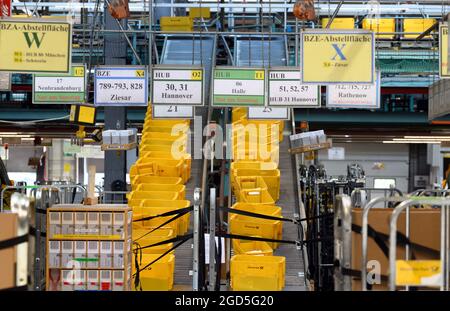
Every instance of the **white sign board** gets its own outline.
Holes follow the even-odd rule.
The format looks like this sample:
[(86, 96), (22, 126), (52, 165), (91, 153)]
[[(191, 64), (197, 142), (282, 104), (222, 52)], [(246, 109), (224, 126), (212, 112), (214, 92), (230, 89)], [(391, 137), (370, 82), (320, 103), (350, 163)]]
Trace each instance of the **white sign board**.
[(176, 68), (156, 67), (153, 69), (152, 90), (152, 96), (151, 103), (154, 105), (179, 105), (200, 106), (204, 105), (203, 68), (199, 67), (192, 68)]
[(0, 91), (10, 91), (11, 89), (11, 74), (7, 72), (0, 72)]
[(328, 159), (331, 160), (345, 160), (345, 148), (341, 147), (334, 147), (329, 149), (328, 150)]
[(289, 110), (288, 108), (276, 107), (249, 107), (248, 110), (248, 119), (272, 120), (288, 120), (289, 118)]
[(86, 145), (81, 147), (81, 151), (78, 154), (79, 157), (90, 158), (103, 159), (104, 157), (104, 151), (101, 150), (101, 146), (93, 145)]
[(298, 107), (299, 108), (316, 108), (320, 107), (320, 86), (311, 84), (305, 85), (301, 84), (301, 76), (300, 69), (279, 69), (269, 70), (268, 106)]
[(335, 108), (359, 108), (376, 109), (380, 108), (380, 73), (378, 72), (376, 76), (376, 81), (372, 84), (336, 84), (327, 86), (327, 102), (325, 106)]
[(158, 119), (190, 119), (194, 118), (194, 107), (192, 106), (186, 106), (166, 105), (153, 105), (152, 108), (152, 112), (153, 118)]
[(145, 66), (135, 66), (109, 67), (101, 66), (96, 68), (95, 67), (94, 96), (94, 102), (95, 106), (148, 106), (148, 73)]

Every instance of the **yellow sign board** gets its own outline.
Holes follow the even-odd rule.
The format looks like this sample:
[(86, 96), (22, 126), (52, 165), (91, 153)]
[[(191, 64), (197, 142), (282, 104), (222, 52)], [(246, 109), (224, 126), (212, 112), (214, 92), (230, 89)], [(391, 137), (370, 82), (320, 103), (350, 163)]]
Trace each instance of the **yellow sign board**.
[(448, 69), (448, 50), (449, 46), (448, 39), (448, 24), (441, 24), (440, 26), (439, 49), (439, 60), (440, 66), (439, 73), (440, 77), (450, 77), (450, 73)]
[(345, 30), (309, 30), (303, 32), (301, 36), (301, 71), (303, 83), (325, 84), (346, 83), (373, 83), (375, 78), (375, 42), (373, 32), (369, 32), (362, 30), (345, 31)]
[(408, 261), (404, 260), (396, 260), (396, 285), (401, 286), (440, 286), (442, 281), (441, 264), (440, 260), (412, 260)]
[(0, 24), (0, 71), (18, 72), (49, 73), (69, 73), (71, 66), (71, 47), (72, 27), (71, 23), (64, 21), (54, 21), (39, 19), (20, 20), (12, 19), (1, 19)]

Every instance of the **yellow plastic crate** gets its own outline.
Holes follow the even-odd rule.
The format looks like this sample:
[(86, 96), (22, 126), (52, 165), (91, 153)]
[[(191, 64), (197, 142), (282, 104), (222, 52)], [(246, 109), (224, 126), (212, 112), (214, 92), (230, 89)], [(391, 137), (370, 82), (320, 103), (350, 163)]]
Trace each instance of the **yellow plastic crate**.
[(236, 122), (243, 119), (247, 119), (247, 110), (249, 110), (245, 107), (236, 107), (232, 109), (232, 123)]
[(273, 250), (267, 242), (257, 241), (252, 241), (233, 239), (233, 246), (234, 254), (238, 255), (238, 254), (258, 256), (272, 256), (273, 254)]
[(281, 291), (285, 285), (285, 278), (286, 270), (285, 257), (275, 256), (259, 256), (257, 257), (249, 255), (236, 255), (231, 258), (231, 278), (230, 282), (231, 288), (235, 291)]
[[(330, 29), (354, 29), (355, 27), (355, 19), (353, 18), (349, 18), (345, 17), (347, 18), (334, 18), (329, 28)], [(329, 18), (322, 18), (322, 28), (326, 28), (327, 24), (328, 24)]]
[[(406, 39), (415, 39), (422, 33), (428, 29), (436, 23), (436, 19), (429, 19), (413, 18), (411, 19), (403, 19), (403, 31), (406, 33), (416, 33), (418, 34), (404, 35), (405, 40)], [(423, 37), (428, 39), (432, 37), (430, 35)]]
[(133, 207), (131, 208), (138, 207), (139, 207), (142, 201), (143, 200), (147, 199), (158, 200), (171, 200), (184, 199), (179, 197), (178, 196), (178, 192), (162, 191), (133, 191), (129, 194), (128, 199), (128, 206)]
[(262, 147), (253, 149), (249, 149), (239, 148), (236, 145), (233, 149), (233, 158), (235, 162), (246, 162), (250, 161), (267, 162), (272, 162), (278, 165), (279, 161), (279, 147)]
[(129, 174), (131, 179), (138, 175), (143, 175), (148, 174), (157, 176), (176, 177), (181, 177), (184, 184), (189, 178), (189, 173), (187, 165), (185, 165), (183, 160), (160, 159), (148, 158), (143, 158), (138, 160), (135, 164), (131, 166)]
[[(175, 256), (172, 254), (168, 254), (153, 264), (145, 270), (140, 271), (140, 281), (143, 291), (170, 291), (173, 287), (174, 272), (175, 262)], [(142, 263), (139, 267), (144, 268), (148, 264), (156, 259), (161, 255), (158, 254), (142, 254)], [(134, 277), (132, 281), (132, 286), (133, 290), (139, 290), (139, 286), (137, 289), (134, 286)], [(133, 276), (136, 269), (134, 266), (134, 260), (133, 263)]]
[(244, 177), (237, 177), (236, 180), (237, 189), (238, 191), (246, 189), (267, 189), (267, 186), (262, 177), (256, 176), (248, 176)]
[(174, 133), (174, 135), (172, 135), (172, 133), (151, 132), (147, 132), (143, 134), (142, 139), (143, 140), (147, 139), (147, 140), (151, 141), (152, 139), (159, 140), (163, 140), (174, 141), (183, 138), (183, 139), (187, 139), (187, 135), (182, 132)]
[[(132, 233), (133, 235), (133, 242), (138, 243), (140, 247), (144, 247), (150, 245), (176, 237), (173, 230), (169, 228), (161, 228), (149, 234), (148, 233), (151, 229), (147, 229), (141, 228), (143, 229), (134, 229)], [(173, 242), (168, 244), (160, 245), (142, 249), (142, 254), (162, 254), (170, 249), (173, 245)], [(133, 248), (135, 249), (139, 246), (137, 244), (133, 244)], [(133, 254), (134, 257), (134, 251)]]
[(235, 171), (237, 172), (232, 173), (232, 178), (231, 180), (233, 189), (237, 189), (237, 177), (256, 177), (258, 176), (263, 178), (269, 192), (272, 198), (277, 202), (279, 198), (280, 186), (280, 170), (266, 170), (244, 169), (239, 169)]
[[(188, 180), (191, 174), (191, 155), (186, 153), (182, 153), (160, 152), (148, 151), (150, 152), (143, 152), (143, 154), (134, 165), (138, 166), (138, 172), (140, 168), (144, 169), (153, 167), (148, 163), (161, 163), (161, 166), (166, 166), (167, 160), (171, 161), (170, 164), (176, 163), (175, 161), (182, 161), (179, 165), (181, 168), (181, 172), (176, 172), (183, 174), (182, 177), (184, 181)], [(175, 173), (176, 169), (172, 169), (174, 175)]]
[(160, 21), (161, 31), (192, 31), (193, 29), (193, 19), (190, 17), (173, 17), (165, 16), (160, 18)]
[(143, 131), (142, 129), (142, 134), (144, 134), (150, 132), (171, 133), (175, 133), (180, 132), (187, 133), (189, 129), (189, 124), (181, 123), (167, 124), (163, 124), (155, 123), (152, 119), (151, 122), (147, 123), (147, 120), (144, 124)]
[(167, 151), (146, 151), (149, 149), (148, 146), (141, 146), (140, 151), (140, 158), (157, 158), (161, 159), (163, 158), (168, 159), (172, 159), (176, 160), (183, 159), (185, 163), (188, 167), (190, 172), (192, 160), (191, 154), (187, 153), (174, 153)]
[[(141, 213), (145, 217), (152, 216), (164, 213), (170, 211), (190, 207), (190, 201), (186, 200), (175, 200), (171, 201), (159, 200), (143, 200), (139, 208), (135, 209), (137, 213)], [(174, 221), (175, 222), (179, 221), (178, 227), (173, 226), (174, 229), (178, 228), (177, 235), (186, 233), (189, 227), (190, 213), (188, 213)], [(175, 216), (170, 216), (158, 218), (143, 222), (145, 226), (153, 226), (155, 227)]]
[(238, 200), (239, 202), (257, 204), (267, 204), (272, 205), (276, 203), (274, 201), (267, 189), (244, 189), (237, 193)]
[(189, 9), (189, 17), (194, 18), (200, 18), (207, 19), (211, 18), (211, 12), (210, 8), (203, 8), (197, 7), (199, 8), (192, 7), (190, 8)]
[(178, 185), (183, 184), (183, 182), (182, 178), (178, 177), (174, 177), (156, 176), (147, 174), (145, 175), (138, 175), (133, 178), (130, 178), (132, 184), (133, 190), (140, 184), (150, 184), (169, 185)]
[(281, 142), (283, 139), (284, 121), (281, 120), (277, 121), (269, 120), (271, 121), (241, 119), (241, 120), (232, 123), (232, 131), (233, 135), (237, 134), (256, 135), (264, 134), (269, 136), (278, 131), (279, 135), (279, 141)]
[(176, 145), (172, 144), (158, 144), (154, 141), (153, 143), (149, 144), (145, 144), (141, 143), (139, 147), (139, 151), (144, 149), (148, 151), (159, 152), (171, 153), (173, 154), (172, 158), (181, 157), (181, 155), (186, 153), (187, 151), (187, 144), (182, 143), (180, 144), (177, 143)]
[(184, 185), (180, 184), (151, 184), (143, 183), (137, 185), (135, 191), (139, 192), (140, 191), (163, 191), (176, 192), (178, 195), (178, 199), (185, 199), (185, 191), (186, 187)]
[[(387, 33), (387, 32), (391, 33), (395, 33), (395, 19), (393, 18), (366, 18), (363, 20), (362, 27), (364, 29), (373, 31), (376, 33)], [(382, 39), (393, 39), (394, 35), (381, 34), (377, 34), (376, 37)]]
[[(249, 236), (259, 236), (265, 238), (278, 240), (282, 239), (282, 221), (276, 220), (271, 220), (230, 213), (230, 232), (234, 234)], [(245, 203), (237, 203), (231, 208), (270, 216), (281, 217), (281, 208), (274, 205), (253, 204)], [(274, 249), (278, 248), (279, 243), (270, 242), (269, 245)]]
[[(165, 139), (147, 138), (142, 138), (140, 142), (140, 146), (152, 145), (156, 145), (167, 146), (172, 147), (175, 143), (179, 146), (183, 146), (181, 149), (186, 150), (185, 144), (186, 146), (187, 142), (186, 136), (182, 136), (178, 139), (172, 140)], [(170, 147), (166, 150), (170, 151), (171, 149)], [(144, 134), (144, 136), (148, 134)]]

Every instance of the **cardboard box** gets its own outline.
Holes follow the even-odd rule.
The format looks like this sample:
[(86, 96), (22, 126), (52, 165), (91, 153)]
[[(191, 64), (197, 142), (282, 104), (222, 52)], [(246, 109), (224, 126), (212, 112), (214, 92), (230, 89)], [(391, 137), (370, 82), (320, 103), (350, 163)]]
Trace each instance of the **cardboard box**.
[[(410, 220), (410, 238), (411, 242), (439, 251), (440, 249), (440, 210), (432, 209), (411, 209)], [(390, 219), (393, 209), (376, 208), (369, 211), (369, 225), (376, 231), (383, 234), (389, 235), (389, 225)], [(368, 237), (368, 251), (367, 260), (377, 260), (380, 264), (381, 274), (388, 277), (389, 261), (372, 238)], [(361, 271), (361, 235), (354, 232), (352, 234), (352, 269)], [(412, 248), (411, 249), (414, 253), (417, 259), (429, 260), (430, 259), (436, 259), (434, 255), (425, 251)], [(362, 222), (362, 209), (354, 208), (352, 214), (352, 220), (354, 224), (361, 226)], [(397, 230), (405, 235), (405, 226), (406, 222), (405, 213), (402, 213), (398, 219)], [(405, 259), (405, 247), (401, 246), (397, 246), (397, 260)], [(360, 278), (353, 278), (353, 290), (362, 290)], [(373, 286), (373, 290), (388, 290), (387, 282), (382, 281), (382, 284)]]
[[(0, 250), (0, 289), (5, 288), (10, 288), (15, 286), (15, 277), (16, 273), (15, 269), (16, 259), (16, 251), (14, 246), (13, 247)], [(0, 213), (0, 241), (7, 240), (13, 238), (17, 236), (17, 214)]]
[(100, 290), (105, 291), (110, 291), (111, 289), (111, 281), (112, 283), (111, 274), (111, 270), (104, 270), (100, 271)]
[(62, 228), (61, 233), (64, 234), (74, 234), (74, 213), (72, 212), (62, 212)]
[(70, 269), (73, 267), (74, 249), (74, 245), (73, 241), (62, 241), (62, 250), (61, 263), (61, 267)]
[(87, 282), (86, 289), (95, 291), (100, 290), (99, 274), (99, 270), (88, 270), (87, 273)]
[(48, 250), (49, 256), (49, 260), (48, 264), (50, 268), (60, 268), (61, 266), (61, 242), (59, 241), (49, 241), (49, 252)]
[(75, 215), (75, 234), (80, 234), (84, 235), (88, 233), (87, 230), (87, 213), (83, 212), (76, 212)]
[(87, 220), (88, 234), (92, 234), (96, 235), (100, 234), (100, 226), (99, 213), (95, 212), (89, 212), (88, 215)]
[(62, 271), (61, 282), (61, 291), (73, 291), (74, 275), (73, 271), (71, 270), (60, 270)]
[(76, 291), (86, 290), (86, 270), (80, 270), (75, 272), (74, 271), (75, 276), (74, 289)]
[(101, 241), (100, 244), (100, 267), (103, 268), (111, 268), (113, 263), (112, 262), (112, 246), (113, 242), (109, 241)]
[(112, 235), (112, 226), (113, 224), (112, 213), (100, 213), (100, 234), (103, 235)]
[(74, 258), (76, 262), (78, 262), (81, 268), (86, 268), (87, 266), (86, 262), (87, 254), (87, 242), (85, 241), (75, 241), (75, 251)]
[(62, 280), (61, 279), (61, 271), (63, 270), (57, 269), (49, 269), (49, 276), (48, 280), (47, 289), (49, 291), (61, 291)]
[(113, 267), (116, 268), (123, 268), (124, 266), (124, 243), (120, 241), (113, 242), (114, 244), (113, 263)]
[(87, 263), (87, 268), (98, 268), (99, 266), (100, 254), (100, 250), (99, 245), (100, 247), (100, 242), (96, 241), (88, 241), (87, 244), (87, 257), (89, 260)]
[(55, 234), (61, 234), (62, 232), (61, 217), (61, 213), (59, 212), (50, 212), (49, 215), (49, 229), (47, 233), (49, 236), (49, 238), (53, 238)]
[(122, 270), (118, 270), (113, 272), (113, 279), (112, 290), (115, 291), (124, 291), (124, 273)]
[(123, 239), (125, 234), (124, 232), (125, 224), (125, 214), (123, 213), (113, 213), (113, 235), (119, 235), (121, 239)]

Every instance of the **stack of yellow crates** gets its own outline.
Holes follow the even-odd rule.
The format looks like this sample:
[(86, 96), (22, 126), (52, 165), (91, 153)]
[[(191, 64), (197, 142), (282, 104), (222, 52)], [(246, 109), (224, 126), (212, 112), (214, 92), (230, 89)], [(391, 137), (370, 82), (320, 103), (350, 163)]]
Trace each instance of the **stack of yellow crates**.
[[(152, 118), (151, 106), (149, 106), (144, 124), (141, 142), (139, 146), (140, 155), (138, 161), (130, 168), (130, 175), (132, 190), (128, 197), (128, 204), (133, 210), (133, 219), (138, 220), (146, 217), (153, 216), (190, 206), (190, 201), (186, 200), (186, 194), (185, 183), (190, 179), (191, 163), (191, 156), (187, 152), (187, 134), (190, 124), (189, 120), (156, 120)], [(133, 240), (135, 249), (173, 238), (184, 234), (188, 231), (190, 218), (189, 213), (152, 232), (151, 231), (175, 216), (154, 218), (149, 220), (137, 221), (133, 222)], [(153, 290), (171, 290), (173, 285), (175, 258), (174, 251), (170, 253), (139, 273), (140, 285), (144, 291)], [(136, 259), (141, 269), (172, 248), (173, 244), (171, 243), (155, 247), (145, 248), (133, 254), (139, 257), (133, 259), (133, 275), (136, 271), (134, 264)]]
[[(232, 116), (233, 162), (230, 171), (231, 185), (237, 201), (232, 207), (234, 209), (282, 218), (281, 208), (275, 205), (279, 198), (280, 186), (280, 172), (278, 168), (279, 156), (279, 143), (283, 138), (284, 121), (257, 121), (247, 120), (247, 108), (234, 108)], [(234, 255), (231, 260), (231, 286), (233, 290), (282, 290), (285, 283), (285, 257), (273, 256), (273, 251), (277, 248), (279, 243), (255, 241), (250, 241), (234, 239), (233, 244)], [(269, 220), (230, 213), (229, 220), (231, 234), (257, 237), (278, 240), (282, 239), (282, 222), (278, 220)]]

